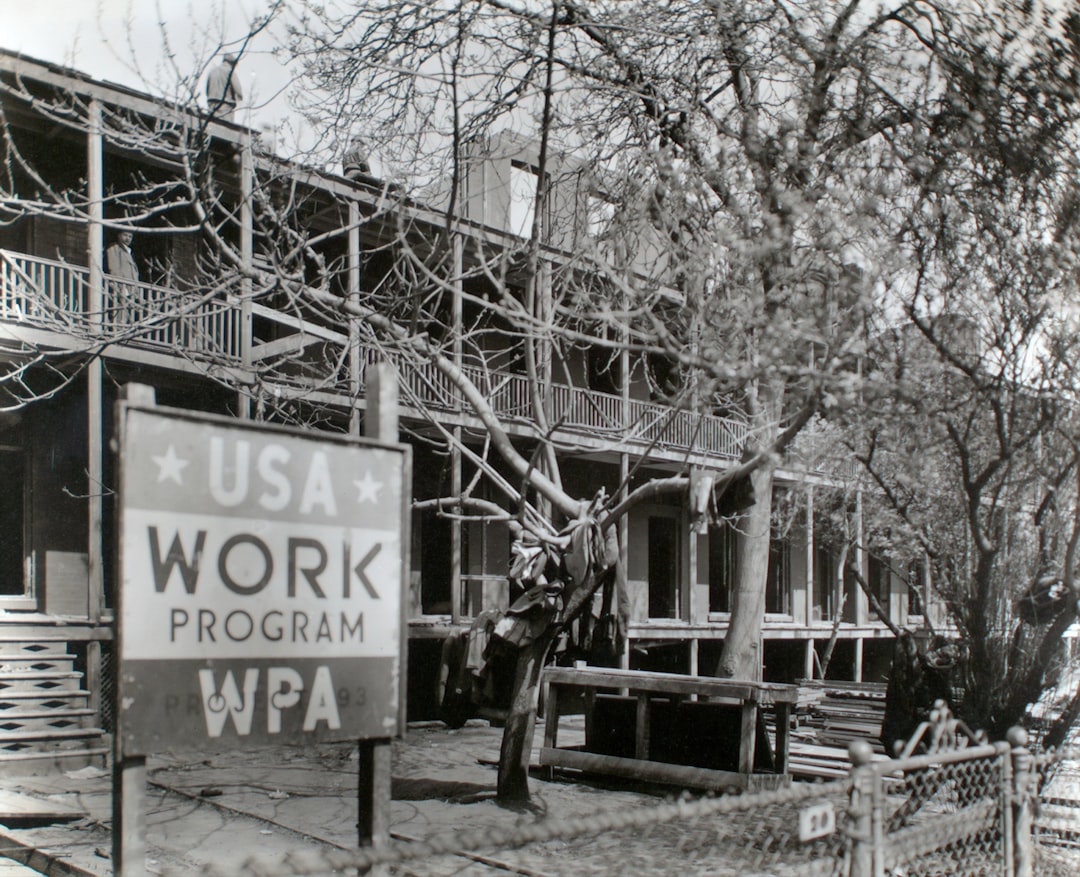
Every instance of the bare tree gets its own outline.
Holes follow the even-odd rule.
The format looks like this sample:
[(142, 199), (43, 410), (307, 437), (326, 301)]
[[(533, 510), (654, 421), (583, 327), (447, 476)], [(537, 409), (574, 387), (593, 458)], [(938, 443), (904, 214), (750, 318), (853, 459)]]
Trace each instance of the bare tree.
[[(585, 157), (575, 170), (613, 210), (607, 238), (576, 245), (570, 265), (587, 267), (591, 286), (583, 291), (564, 270), (541, 295), (536, 290), (538, 248), (551, 239), (537, 208), (523, 256), (525, 294), (500, 295), (508, 319), (523, 330), (522, 344), (540, 387), (547, 350), (556, 358), (591, 325), (606, 325), (636, 353), (662, 355), (675, 365), (677, 378), (667, 389), (674, 405), (704, 406), (734, 398), (748, 426), (744, 460), (755, 498), (743, 518), (738, 592), (717, 673), (754, 678), (759, 672), (773, 472), (808, 423), (857, 403), (861, 389), (860, 363), (874, 355), (875, 329), (904, 313), (896, 295), (918, 276), (933, 290), (937, 248), (954, 260), (984, 256), (949, 235), (953, 227), (969, 229), (974, 211), (1010, 212), (1013, 201), (993, 202), (997, 185), (1035, 194), (1061, 163), (1074, 114), (1072, 23), (1048, 7), (1002, 3), (990, 9), (922, 2), (789, 4), (770, 0), (681, 6), (560, 2), (547, 9), (509, 2), (395, 5), (392, 27), (377, 2), (331, 22), (332, 40), (298, 38), (296, 48), (321, 86), (313, 117), (330, 126), (369, 114), (371, 140), (412, 165), (428, 160), (433, 180), (449, 179), (450, 203), (472, 172), (470, 145), (501, 127), (524, 129), (539, 141), (541, 157), (566, 152)], [(934, 213), (943, 228), (922, 262), (914, 231), (943, 202), (958, 216)], [(538, 436), (547, 434), (542, 401), (536, 407)], [(665, 308), (664, 290), (673, 291), (676, 307)]]
[[(1062, 636), (1077, 617), (1076, 546), (1080, 530), (1076, 428), (1076, 326), (1063, 302), (1075, 295), (1075, 266), (1071, 245), (1064, 247), (1070, 190), (1068, 181), (1058, 178), (1046, 182), (1032, 202), (1006, 184), (996, 196), (1010, 211), (971, 209), (972, 224), (956, 221), (948, 231), (956, 249), (945, 250), (930, 240), (943, 232), (940, 227), (917, 237), (919, 278), (905, 298), (906, 323), (880, 339), (881, 380), (890, 387), (885, 397), (870, 393), (848, 443), (869, 476), (867, 530), (881, 552), (903, 563), (924, 557), (930, 566), (933, 592), (958, 630), (965, 652), (957, 682), (964, 692), (963, 711), (969, 723), (1000, 737), (1056, 679), (1055, 665), (1063, 653)], [(1060, 743), (1065, 727), (1054, 729), (1047, 739)]]

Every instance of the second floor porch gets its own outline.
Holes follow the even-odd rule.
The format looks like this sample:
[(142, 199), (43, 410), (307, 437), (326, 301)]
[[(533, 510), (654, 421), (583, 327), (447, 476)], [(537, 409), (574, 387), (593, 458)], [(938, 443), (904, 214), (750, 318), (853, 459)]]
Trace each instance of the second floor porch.
[[(239, 386), (259, 386), (262, 392), (316, 398), (347, 408), (361, 399), (365, 367), (382, 358), (395, 363), (402, 383), (402, 403), (406, 417), (442, 416), (468, 425), (475, 416), (451, 381), (431, 363), (384, 348), (364, 336), (343, 316), (339, 322), (310, 318), (295, 306), (275, 307), (246, 295), (238, 278), (195, 291), (100, 275), (100, 291), (94, 291), (90, 268), (0, 248), (0, 336), (14, 352), (50, 347), (90, 355), (97, 353), (153, 357), (154, 361), (225, 375)], [(689, 455), (718, 464), (739, 459), (746, 437), (746, 425), (737, 419), (674, 407), (664, 402), (633, 398), (630, 389), (620, 393), (603, 392), (585, 385), (557, 381), (545, 385), (542, 396), (559, 439), (573, 446), (682, 458)], [(479, 359), (462, 358), (462, 369), (506, 425), (527, 432), (535, 421), (533, 387), (525, 375), (493, 367)]]

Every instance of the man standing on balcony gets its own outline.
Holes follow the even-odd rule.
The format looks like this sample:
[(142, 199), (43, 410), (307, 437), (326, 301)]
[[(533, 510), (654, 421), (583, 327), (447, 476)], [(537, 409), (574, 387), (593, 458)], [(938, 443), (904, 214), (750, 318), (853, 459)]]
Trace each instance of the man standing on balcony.
[[(129, 283), (119, 282), (106, 282), (106, 320), (110, 314), (112, 321), (118, 325), (132, 325), (139, 319), (139, 310), (137, 304), (137, 288)], [(123, 281), (139, 281), (139, 271), (131, 251), (133, 236), (131, 231), (120, 231), (116, 241), (106, 250), (106, 270), (108, 274)]]
[(129, 231), (123, 231), (118, 234), (117, 239), (108, 249), (106, 253), (106, 268), (108, 273), (118, 278), (135, 281), (139, 281), (139, 271), (131, 251), (131, 244), (133, 240), (133, 233)]
[(236, 74), (236, 66), (240, 58), (235, 52), (224, 55), (221, 63), (209, 71), (206, 83), (208, 107), (211, 115), (220, 120), (231, 121), (237, 104), (243, 97)]

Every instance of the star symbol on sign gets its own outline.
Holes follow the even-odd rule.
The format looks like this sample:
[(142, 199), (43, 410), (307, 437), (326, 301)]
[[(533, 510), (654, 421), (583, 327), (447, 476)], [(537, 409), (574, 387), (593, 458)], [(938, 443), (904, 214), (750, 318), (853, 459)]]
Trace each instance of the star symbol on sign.
[(170, 444), (165, 454), (158, 456), (152, 456), (152, 460), (156, 463), (159, 469), (157, 481), (159, 483), (169, 480), (183, 487), (183, 470), (190, 462), (179, 457), (176, 453), (174, 446)]
[(365, 472), (364, 478), (353, 481), (358, 490), (357, 503), (370, 501), (374, 503), (378, 501), (378, 493), (382, 486), (382, 482), (375, 481), (370, 471)]

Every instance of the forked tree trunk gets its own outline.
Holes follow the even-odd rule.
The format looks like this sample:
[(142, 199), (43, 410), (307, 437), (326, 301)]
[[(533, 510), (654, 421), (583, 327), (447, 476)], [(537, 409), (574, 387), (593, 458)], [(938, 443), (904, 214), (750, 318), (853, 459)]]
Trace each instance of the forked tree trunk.
[(539, 699), (541, 673), (549, 650), (555, 638), (555, 624), (532, 643), (522, 649), (518, 656), (509, 710), (503, 732), (498, 771), (497, 796), (500, 803), (520, 803), (529, 801), (528, 771)]
[(743, 533), (738, 542), (737, 555), (737, 577), (731, 617), (716, 673), (717, 676), (756, 681), (761, 679), (761, 637), (764, 615), (771, 535), (773, 471), (771, 466), (763, 465), (752, 472), (750, 477), (755, 500), (741, 521)]

